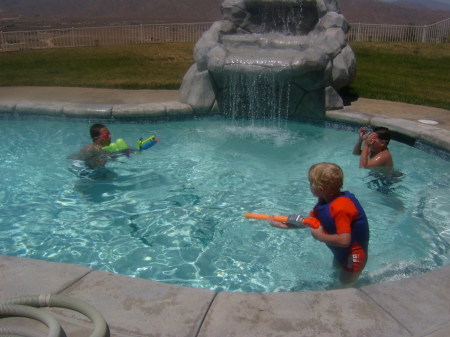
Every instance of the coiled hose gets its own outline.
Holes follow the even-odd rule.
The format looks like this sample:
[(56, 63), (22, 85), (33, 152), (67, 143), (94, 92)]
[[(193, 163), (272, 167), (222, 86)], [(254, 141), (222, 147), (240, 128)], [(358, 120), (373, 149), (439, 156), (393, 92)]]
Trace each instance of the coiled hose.
[[(90, 337), (110, 337), (109, 327), (100, 312), (92, 306), (82, 301), (63, 295), (50, 295), (39, 295), (18, 297), (0, 301), (0, 316), (11, 317), (26, 317), (35, 319), (45, 324), (49, 329), (48, 337), (66, 337), (66, 334), (57, 321), (50, 313), (36, 309), (40, 307), (56, 307), (74, 310), (88, 317), (94, 324), (94, 330)], [(37, 335), (24, 334), (23, 329), (18, 328), (18, 330), (11, 328), (4, 329), (0, 328), (0, 336), (8, 335), (13, 336), (35, 337)]]

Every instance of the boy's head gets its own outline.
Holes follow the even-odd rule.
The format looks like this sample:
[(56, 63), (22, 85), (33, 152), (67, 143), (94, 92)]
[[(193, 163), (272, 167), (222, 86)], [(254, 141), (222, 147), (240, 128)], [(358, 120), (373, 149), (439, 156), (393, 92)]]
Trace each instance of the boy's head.
[(343, 181), (344, 177), (342, 169), (337, 165), (333, 163), (325, 162), (321, 162), (311, 166), (308, 173), (308, 178), (311, 186), (311, 190), (315, 195), (314, 191), (319, 191), (331, 193), (338, 193), (343, 185)]
[(93, 124), (90, 128), (90, 135), (91, 137), (93, 142), (98, 144), (102, 146), (106, 146), (110, 144), (111, 142), (111, 134), (106, 126), (102, 124)]
[(90, 128), (90, 135), (92, 140), (94, 140), (100, 136), (101, 134), (101, 129), (106, 128), (106, 126), (102, 124), (93, 124)]
[(376, 133), (376, 137), (378, 141), (383, 142), (385, 145), (386, 147), (389, 143), (391, 138), (390, 130), (388, 128), (384, 127), (377, 127), (373, 129), (373, 132)]

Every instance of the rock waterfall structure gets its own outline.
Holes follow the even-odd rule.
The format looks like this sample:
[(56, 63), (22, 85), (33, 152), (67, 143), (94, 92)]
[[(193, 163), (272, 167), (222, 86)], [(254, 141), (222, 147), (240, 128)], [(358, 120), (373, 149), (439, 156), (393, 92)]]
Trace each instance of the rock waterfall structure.
[(214, 23), (197, 42), (194, 49), (195, 62), (184, 76), (180, 91), (181, 102), (189, 104), (199, 113), (218, 112), (233, 118), (323, 118), (327, 109), (338, 109), (343, 107), (343, 101), (338, 93), (340, 89), (352, 81), (356, 73), (356, 61), (353, 51), (347, 44), (348, 23), (340, 11), (336, 0), (225, 0), (221, 6), (223, 19)]

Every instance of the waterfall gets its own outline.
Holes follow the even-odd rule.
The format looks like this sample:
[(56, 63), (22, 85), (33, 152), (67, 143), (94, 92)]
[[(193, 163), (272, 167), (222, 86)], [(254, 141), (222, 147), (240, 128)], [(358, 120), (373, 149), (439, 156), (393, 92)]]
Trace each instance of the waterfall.
[(224, 0), (222, 6), (223, 20), (215, 22), (196, 44), (194, 51), (195, 64), (186, 72), (181, 88), (181, 101), (189, 104), (199, 113), (212, 112), (217, 106), (222, 114), (231, 119), (244, 118), (248, 119), (281, 120), (288, 118), (324, 119), (326, 109), (339, 109), (343, 107), (343, 101), (339, 94), (339, 90), (352, 81), (356, 74), (356, 61), (353, 51), (347, 44), (348, 23), (339, 11), (337, 0)]
[(277, 32), (286, 35), (301, 35), (305, 33), (302, 28), (303, 18), (303, 0), (296, 0), (294, 5), (291, 3), (281, 6), (260, 6), (256, 17), (259, 17), (260, 22), (262, 29), (265, 33)]
[(278, 124), (288, 119), (289, 113), (291, 84), (285, 79), (280, 79), (276, 71), (266, 72), (248, 72), (240, 71), (239, 67), (232, 72), (228, 72), (225, 77), (225, 87), (223, 91), (222, 102), (222, 110), (225, 117), (234, 120), (241, 118), (253, 121), (258, 120), (268, 121), (274, 124)]

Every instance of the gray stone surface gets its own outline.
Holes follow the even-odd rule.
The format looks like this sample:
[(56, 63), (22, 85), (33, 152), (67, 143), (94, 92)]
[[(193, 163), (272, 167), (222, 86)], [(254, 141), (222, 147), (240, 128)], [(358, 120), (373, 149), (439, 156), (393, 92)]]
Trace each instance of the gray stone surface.
[(334, 107), (343, 105), (343, 100), (333, 87), (329, 86), (325, 88), (325, 106), (326, 110), (330, 110), (334, 109)]
[(405, 280), (369, 286), (361, 289), (373, 299), (398, 322), (408, 329), (411, 334), (416, 335), (425, 330), (426, 327), (442, 325), (445, 326), (450, 320), (450, 284), (450, 266), (443, 268)]
[(407, 121), (400, 119), (381, 116), (375, 116), (371, 119), (370, 124), (375, 127), (384, 126), (408, 136), (415, 138), (419, 136), (421, 132), (421, 128), (426, 127), (425, 125), (420, 125), (416, 122), (412, 121)]
[(58, 117), (62, 116), (63, 108), (66, 103), (60, 102), (48, 102), (26, 101), (21, 101), (16, 104), (15, 111), (16, 114), (25, 116), (28, 115), (45, 116)]
[(199, 328), (203, 318), (216, 294), (213, 291), (182, 287), (149, 281), (141, 279), (128, 277), (105, 272), (96, 271), (90, 274), (66, 290), (63, 294), (95, 303), (95, 307), (103, 314), (111, 329), (143, 336), (149, 335), (158, 336), (194, 336)]
[(170, 117), (170, 116), (175, 117), (179, 116), (179, 117), (192, 115), (193, 111), (192, 107), (188, 104), (186, 104), (178, 102), (169, 102), (165, 104), (165, 109), (166, 115)]
[[(442, 128), (439, 124), (435, 125), (430, 125), (422, 123), (417, 120), (407, 120), (403, 118), (393, 118), (388, 116), (368, 113), (357, 111), (341, 109), (342, 110), (330, 110), (326, 112), (326, 118), (332, 120), (348, 123), (371, 126), (375, 127), (380, 126), (388, 127), (391, 130), (402, 135), (408, 136), (416, 141), (422, 141), (444, 149), (450, 150), (450, 130)], [(444, 109), (442, 113), (446, 114)]]
[(17, 102), (15, 101), (0, 101), (0, 115), (4, 114), (7, 115), (11, 115), (15, 113), (15, 108), (17, 104)]
[(160, 119), (177, 116), (179, 117), (193, 115), (193, 108), (188, 104), (183, 103), (176, 101), (170, 101), (172, 102), (158, 103), (136, 104), (130, 104), (116, 105), (112, 107), (112, 117), (119, 120), (144, 119)]
[[(356, 60), (354, 56), (353, 52), (349, 46), (345, 46), (337, 56), (333, 59), (332, 76), (332, 85), (334, 89), (339, 90), (353, 80), (356, 73)], [(340, 105), (341, 107), (344, 105)]]
[(148, 118), (156, 118), (160, 117), (160, 118), (165, 116), (165, 105), (162, 103), (148, 103), (144, 104), (138, 104), (134, 105), (128, 104), (115, 106), (112, 110), (112, 116), (117, 119), (125, 119)]
[[(227, 104), (231, 97), (239, 97), (242, 103), (251, 101), (254, 96), (268, 100), (261, 105), (241, 104), (242, 110), (232, 112), (237, 116), (245, 115), (248, 111), (265, 109), (264, 115), (286, 110), (290, 116), (322, 118), (325, 109), (343, 108), (343, 101), (336, 92), (354, 79), (356, 71), (355, 55), (345, 40), (349, 25), (344, 17), (340, 14), (336, 0), (225, 0), (222, 4), (223, 20), (215, 22), (212, 26), (198, 41), (194, 49), (195, 63), (184, 76), (181, 91), (181, 101), (191, 105), (195, 111), (209, 111), (216, 103), (222, 112), (228, 113), (229, 108)], [(281, 100), (286, 105), (270, 107), (270, 102), (278, 99), (281, 92), (285, 92), (289, 86), (289, 91)], [(293, 101), (287, 97), (299, 97)]]
[[(318, 292), (250, 293), (236, 293), (224, 292), (217, 294), (210, 290), (182, 287), (134, 278), (72, 265), (0, 255), (0, 301), (17, 296), (59, 293), (88, 303), (98, 310), (105, 319), (111, 331), (111, 336), (120, 337), (167, 336), (221, 336), (314, 337), (340, 336), (371, 337), (386, 336), (447, 337), (450, 330), (450, 295), (448, 291), (450, 284), (450, 265), (431, 272), (403, 280), (367, 286), (357, 289), (353, 288)], [(50, 311), (70, 337), (90, 336), (94, 325), (84, 316), (74, 311), (61, 308), (51, 308)], [(41, 323), (20, 318), (2, 318), (0, 322), (0, 328), (17, 325), (35, 330), (48, 331)]]
[(336, 110), (330, 110), (326, 112), (326, 118), (346, 123), (350, 123), (364, 125), (370, 125), (370, 121), (373, 116), (373, 115), (368, 113), (356, 111)]
[(75, 118), (105, 118), (107, 119), (112, 117), (112, 105), (106, 104), (90, 104), (72, 103), (70, 104), (64, 105), (62, 113), (64, 117)]
[(51, 293), (57, 293), (71, 285), (74, 281), (83, 277), (93, 270), (80, 266), (68, 265), (61, 263), (54, 263), (24, 258), (19, 259), (3, 255), (0, 255), (0, 298), (4, 299), (12, 297)]
[(190, 105), (195, 112), (209, 112), (215, 102), (215, 97), (211, 82), (209, 79), (209, 74), (207, 70), (200, 72), (197, 71), (197, 65), (193, 64), (184, 77), (180, 90), (181, 99), (180, 100), (186, 104)]
[(92, 104), (111, 104), (115, 105), (133, 103), (131, 104), (167, 102), (178, 100), (179, 94), (177, 90), (157, 90), (141, 89), (137, 90), (115, 89), (95, 88), (73, 87), (49, 87), (35, 86), (31, 87), (25, 86), (16, 86), (12, 87), (0, 87), (0, 101), (21, 101), (25, 100), (34, 101), (61, 102)]
[(420, 139), (425, 141), (436, 146), (440, 147), (444, 149), (450, 150), (450, 131), (446, 130), (443, 130), (439, 128), (435, 128), (431, 129), (431, 128), (420, 134)]
[(430, 143), (443, 148), (450, 149), (450, 131), (446, 130), (442, 130), (438, 127), (421, 123), (414, 121), (408, 121), (398, 118), (392, 118), (381, 116), (374, 116), (371, 120), (371, 125), (376, 126), (384, 126), (403, 134), (419, 140), (423, 140)]
[(450, 336), (450, 321), (448, 321), (448, 322), (441, 325), (431, 326), (427, 327), (420, 332), (416, 334), (414, 334), (414, 337), (446, 337)]
[(198, 337), (217, 336), (244, 336), (248, 337), (269, 336), (291, 337), (298, 336), (319, 336), (323, 337), (352, 336), (356, 337), (367, 336), (406, 336), (410, 336), (408, 332), (373, 301), (356, 289), (348, 289), (335, 291), (319, 292), (246, 294), (238, 293), (220, 293), (215, 300), (209, 311)]

